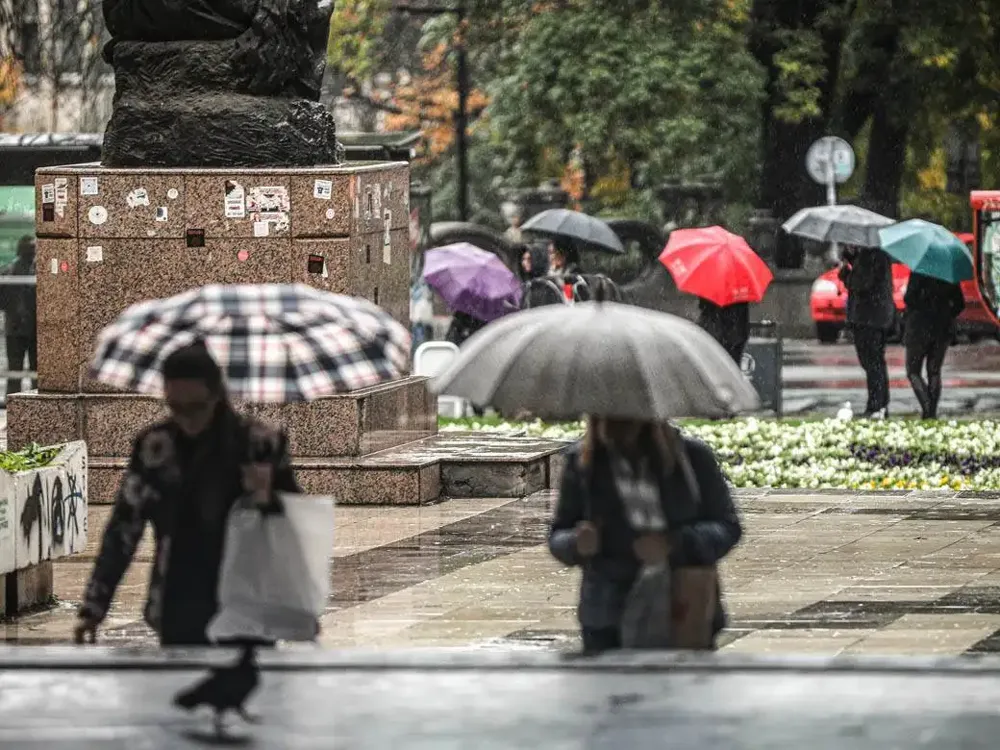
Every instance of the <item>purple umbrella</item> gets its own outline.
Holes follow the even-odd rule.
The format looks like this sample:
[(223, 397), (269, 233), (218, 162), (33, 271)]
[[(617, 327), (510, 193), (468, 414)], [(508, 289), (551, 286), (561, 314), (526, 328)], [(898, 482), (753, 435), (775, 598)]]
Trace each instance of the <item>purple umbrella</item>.
[(518, 279), (497, 256), (468, 243), (457, 243), (426, 251), (423, 277), (429, 286), (437, 292), (451, 309), (465, 313), (479, 320), (490, 322), (518, 308), (521, 300), (522, 289)]

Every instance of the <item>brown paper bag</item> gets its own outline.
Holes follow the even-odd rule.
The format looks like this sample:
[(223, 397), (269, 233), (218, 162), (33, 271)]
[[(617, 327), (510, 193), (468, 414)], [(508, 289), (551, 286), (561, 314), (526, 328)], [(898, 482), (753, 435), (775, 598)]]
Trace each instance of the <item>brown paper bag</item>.
[(681, 649), (704, 650), (712, 648), (712, 627), (717, 601), (717, 589), (718, 585), (717, 570), (715, 566), (705, 567), (683, 567), (675, 569), (672, 574), (672, 641), (675, 648)]

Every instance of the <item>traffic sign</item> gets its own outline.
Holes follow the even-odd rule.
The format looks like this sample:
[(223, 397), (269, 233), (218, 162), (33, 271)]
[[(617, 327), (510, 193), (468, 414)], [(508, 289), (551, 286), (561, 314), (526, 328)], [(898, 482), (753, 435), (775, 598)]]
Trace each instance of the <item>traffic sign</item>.
[(814, 142), (807, 153), (806, 160), (807, 171), (812, 179), (818, 183), (825, 185), (831, 183), (831, 175), (835, 183), (841, 184), (847, 181), (853, 174), (856, 164), (855, 154), (850, 144), (841, 138), (833, 136), (827, 136)]

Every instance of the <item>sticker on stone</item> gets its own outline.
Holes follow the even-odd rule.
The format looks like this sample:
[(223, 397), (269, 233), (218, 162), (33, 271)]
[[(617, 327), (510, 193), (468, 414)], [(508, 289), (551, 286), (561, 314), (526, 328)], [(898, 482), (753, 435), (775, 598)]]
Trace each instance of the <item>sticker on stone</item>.
[(42, 199), (42, 204), (53, 204), (55, 201), (55, 185), (50, 183), (51, 184), (44, 184), (41, 189)]
[(391, 211), (387, 209), (384, 213), (384, 236), (383, 259), (383, 264), (391, 264), (391, 230), (390, 232), (392, 215)]
[(168, 208), (165, 206), (161, 206), (157, 208), (156, 217), (156, 221), (160, 222), (164, 222), (168, 221)]
[(167, 192), (167, 198), (170, 200), (176, 200), (179, 196), (179, 191), (175, 188), (170, 188)]
[(51, 274), (56, 275), (59, 273), (59, 262), (57, 258), (52, 258), (50, 265)]
[(314, 181), (314, 190), (313, 194), (316, 199), (328, 200), (332, 200), (332, 181), (318, 179)]
[(97, 196), (99, 193), (99, 183), (97, 177), (88, 176), (80, 177), (80, 194), (83, 196)]
[[(254, 236), (260, 237), (267, 236), (272, 233), (282, 233), (288, 231), (290, 224), (289, 214), (290, 210), (290, 201), (287, 188), (283, 186), (262, 186), (252, 188), (247, 192), (246, 207), (254, 224)], [(260, 227), (263, 223), (266, 227)]]
[(253, 237), (265, 237), (269, 236), (270, 224), (268, 221), (255, 221), (253, 225)]
[(105, 207), (98, 205), (90, 208), (88, 215), (89, 222), (95, 225), (102, 225), (108, 220), (108, 212)]
[(240, 183), (233, 181), (226, 181), (225, 188), (224, 214), (226, 219), (241, 219), (246, 217), (246, 201), (244, 189)]
[(314, 254), (310, 254), (307, 259), (307, 273), (314, 275), (319, 275), (323, 273), (325, 269), (325, 257), (322, 255)]
[(90, 246), (86, 248), (86, 258), (87, 262), (95, 263), (103, 261), (103, 248), (100, 246)]
[(140, 187), (130, 192), (126, 198), (126, 202), (129, 207), (133, 209), (140, 206), (148, 206), (150, 205), (148, 193), (146, 189)]

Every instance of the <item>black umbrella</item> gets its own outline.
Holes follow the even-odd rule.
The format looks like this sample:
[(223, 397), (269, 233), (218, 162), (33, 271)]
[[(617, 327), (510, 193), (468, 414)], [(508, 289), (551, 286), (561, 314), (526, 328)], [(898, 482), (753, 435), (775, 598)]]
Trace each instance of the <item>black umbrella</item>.
[(625, 249), (621, 241), (607, 223), (599, 219), (580, 212), (563, 209), (549, 209), (536, 215), (523, 225), (521, 230), (557, 238), (562, 238), (590, 249), (624, 255)]

